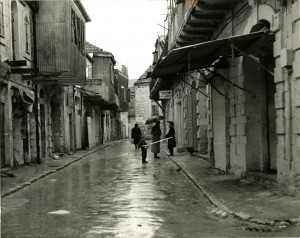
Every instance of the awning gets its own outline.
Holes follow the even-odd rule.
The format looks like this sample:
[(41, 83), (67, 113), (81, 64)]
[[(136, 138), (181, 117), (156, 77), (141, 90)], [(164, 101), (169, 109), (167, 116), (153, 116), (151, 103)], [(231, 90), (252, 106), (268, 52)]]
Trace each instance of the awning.
[(22, 103), (26, 111), (28, 111), (30, 114), (33, 110), (33, 105), (35, 100), (34, 99), (34, 91), (33, 91), (29, 89), (24, 88), (24, 89), (19, 88), (20, 96), (22, 100)]
[(269, 31), (262, 31), (260, 32), (256, 32), (245, 35), (230, 37), (187, 46), (174, 49), (168, 53), (165, 57), (161, 58), (155, 67), (151, 75), (151, 78), (156, 78), (172, 74), (181, 73), (198, 69), (202, 69), (209, 66), (218, 59), (232, 54), (232, 46), (239, 50), (234, 53), (236, 55), (240, 55), (239, 52), (242, 51), (256, 55), (262, 55), (266, 54), (266, 51), (272, 52), (272, 42), (274, 35)]

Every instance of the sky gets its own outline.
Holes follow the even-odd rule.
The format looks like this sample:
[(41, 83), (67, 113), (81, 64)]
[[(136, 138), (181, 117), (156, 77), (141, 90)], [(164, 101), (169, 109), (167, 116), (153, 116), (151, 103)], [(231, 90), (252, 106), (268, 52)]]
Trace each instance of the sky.
[(81, 0), (92, 21), (86, 24), (86, 41), (97, 46), (103, 50), (111, 52), (114, 56), (116, 61), (128, 67), (129, 80), (134, 80), (138, 79), (152, 63), (153, 56), (152, 55), (155, 49), (155, 43), (158, 35), (163, 35), (165, 31), (163, 27), (166, 16), (167, 8), (167, 0)]

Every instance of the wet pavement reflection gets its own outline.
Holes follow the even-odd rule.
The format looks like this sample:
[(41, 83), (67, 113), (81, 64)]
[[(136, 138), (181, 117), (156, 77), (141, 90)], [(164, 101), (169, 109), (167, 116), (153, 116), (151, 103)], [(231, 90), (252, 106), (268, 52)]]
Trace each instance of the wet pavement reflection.
[[(153, 159), (152, 153), (148, 151), (148, 164), (142, 164), (140, 151), (135, 151), (132, 145), (127, 141), (123, 141), (92, 154), (77, 162), (47, 177), (16, 193), (2, 199), (2, 238), (27, 237), (84, 237), (88, 238), (101, 237), (132, 237), (136, 238), (161, 237), (261, 237), (261, 233), (243, 230), (240, 222), (230, 218), (222, 219), (211, 215), (208, 211), (210, 205), (187, 178), (177, 168), (168, 158), (163, 156), (158, 160)], [(263, 233), (264, 237), (283, 236), (279, 232)]]

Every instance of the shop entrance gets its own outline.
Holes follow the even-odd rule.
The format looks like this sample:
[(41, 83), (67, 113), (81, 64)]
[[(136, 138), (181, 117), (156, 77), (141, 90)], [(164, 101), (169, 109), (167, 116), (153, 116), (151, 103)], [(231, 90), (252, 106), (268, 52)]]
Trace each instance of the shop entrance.
[(53, 96), (51, 100), (50, 106), (51, 110), (51, 119), (52, 139), (52, 152), (63, 152), (62, 143), (63, 145), (62, 131), (61, 118), (60, 105), (59, 98), (58, 100), (57, 96)]
[(0, 150), (1, 164), (1, 168), (5, 166), (5, 149), (4, 132), (4, 104), (2, 103), (0, 103)]

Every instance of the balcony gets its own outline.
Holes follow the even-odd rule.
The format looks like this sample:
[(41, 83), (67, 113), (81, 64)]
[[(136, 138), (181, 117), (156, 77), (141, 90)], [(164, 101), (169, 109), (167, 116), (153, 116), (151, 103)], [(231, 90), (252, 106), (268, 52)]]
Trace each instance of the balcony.
[(195, 0), (191, 4), (189, 0), (182, 4), (178, 4), (169, 15), (169, 30), (168, 34), (169, 44), (168, 50), (175, 48), (194, 44), (203, 42), (214, 39), (213, 32), (223, 24), (224, 24), (225, 16), (230, 10), (235, 0)]

